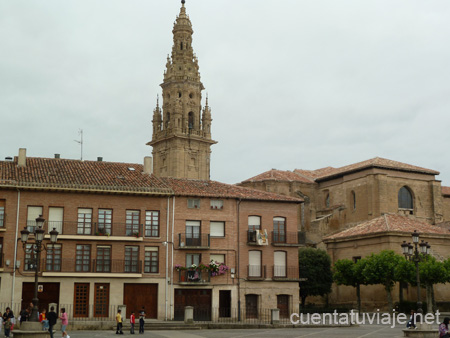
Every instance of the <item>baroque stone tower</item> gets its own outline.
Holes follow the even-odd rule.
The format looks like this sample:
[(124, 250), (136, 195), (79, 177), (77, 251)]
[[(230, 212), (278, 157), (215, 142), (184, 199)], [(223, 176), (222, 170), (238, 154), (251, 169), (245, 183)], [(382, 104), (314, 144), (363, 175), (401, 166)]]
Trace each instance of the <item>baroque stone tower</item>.
[(204, 88), (200, 80), (198, 60), (192, 49), (192, 37), (193, 31), (190, 19), (186, 14), (185, 1), (183, 0), (179, 16), (175, 20), (173, 31), (173, 44), (171, 57), (167, 57), (166, 69), (164, 73), (164, 80), (162, 84), (162, 110), (159, 106), (159, 98), (153, 113), (153, 131), (152, 140), (146, 144), (153, 147), (154, 171), (155, 176), (210, 180), (210, 163), (211, 145), (218, 143), (211, 139), (211, 125), (212, 119), (207, 96), (205, 107), (201, 106), (201, 93)]

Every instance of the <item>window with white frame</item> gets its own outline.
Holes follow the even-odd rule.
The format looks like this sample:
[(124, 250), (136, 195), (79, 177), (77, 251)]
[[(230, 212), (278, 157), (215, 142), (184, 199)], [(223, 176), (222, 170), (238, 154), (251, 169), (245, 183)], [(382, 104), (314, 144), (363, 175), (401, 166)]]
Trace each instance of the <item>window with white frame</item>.
[(5, 214), (5, 200), (0, 200), (0, 227), (2, 227), (6, 224), (4, 224)]
[(200, 199), (191, 199), (191, 198), (187, 200), (188, 209), (189, 208), (191, 209), (198, 208), (196, 209), (200, 208)]
[(48, 228), (48, 232), (52, 231), (55, 228), (58, 233), (61, 234), (63, 233), (63, 219), (64, 209), (61, 207), (49, 207), (49, 211)]
[(275, 251), (274, 254), (274, 269), (273, 274), (274, 272), (274, 277), (286, 277), (286, 252), (284, 251)]
[(210, 254), (210, 261), (213, 261), (217, 263), (223, 263), (224, 265), (225, 261), (225, 254)]
[(225, 222), (221, 221), (211, 221), (210, 224), (210, 236), (213, 237), (225, 237)]
[(28, 206), (27, 211), (27, 227), (28, 231), (33, 232), (34, 232), (36, 225), (36, 218), (40, 217), (43, 213), (43, 207), (39, 206)]
[(223, 200), (210, 200), (210, 208), (213, 209), (223, 209)]
[(249, 231), (260, 230), (261, 230), (261, 217), (259, 216), (249, 216), (248, 219), (248, 225)]
[(262, 272), (261, 265), (262, 264), (261, 259), (261, 251), (252, 250), (254, 251), (249, 251), (249, 257), (248, 276), (251, 277), (260, 277), (262, 276)]

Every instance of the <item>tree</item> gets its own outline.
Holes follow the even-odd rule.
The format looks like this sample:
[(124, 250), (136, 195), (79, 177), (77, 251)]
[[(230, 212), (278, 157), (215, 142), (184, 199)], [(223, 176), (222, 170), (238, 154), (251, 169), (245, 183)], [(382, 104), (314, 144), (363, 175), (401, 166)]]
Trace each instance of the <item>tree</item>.
[(449, 280), (449, 273), (444, 263), (437, 261), (434, 257), (430, 256), (424, 256), (422, 261), (419, 264), (419, 270), (420, 280), (426, 288), (427, 312), (432, 313), (433, 311), (433, 307), (435, 307), (434, 292), (433, 288), (434, 284), (445, 283)]
[(384, 250), (377, 254), (372, 254), (366, 258), (366, 263), (362, 272), (368, 284), (382, 284), (387, 292), (387, 299), (390, 312), (393, 311), (392, 288), (398, 280), (398, 275), (396, 275), (396, 268), (402, 262), (406, 260), (405, 258), (391, 250)]
[(332, 279), (331, 264), (330, 258), (326, 251), (312, 248), (301, 248), (299, 251), (299, 277), (304, 280), (300, 281), (300, 294), (302, 307), (304, 307), (308, 296), (323, 296), (331, 292)]
[(416, 270), (415, 266), (413, 262), (406, 259), (400, 261), (395, 270), (395, 280), (399, 282), (399, 301), (402, 302), (403, 300), (403, 285), (406, 284), (413, 284), (413, 286), (416, 282)]
[(366, 263), (364, 259), (359, 260), (356, 263), (351, 260), (347, 259), (343, 259), (335, 262), (333, 269), (333, 279), (336, 284), (341, 285), (352, 286), (356, 288), (357, 304), (358, 311), (361, 312), (361, 307), (360, 284), (366, 284), (366, 281), (362, 272)]

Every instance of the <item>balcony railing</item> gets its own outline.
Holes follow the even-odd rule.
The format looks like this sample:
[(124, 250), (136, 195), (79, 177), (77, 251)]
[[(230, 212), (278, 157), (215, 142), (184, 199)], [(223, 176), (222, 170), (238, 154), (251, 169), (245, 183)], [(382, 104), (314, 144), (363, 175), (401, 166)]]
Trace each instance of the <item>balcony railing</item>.
[(142, 273), (142, 260), (122, 260), (100, 259), (78, 259), (74, 258), (72, 259), (59, 259), (51, 260), (43, 259), (41, 265), (41, 272), (57, 272), (80, 273)]
[(305, 233), (300, 231), (295, 232), (273, 231), (272, 230), (271, 237), (271, 241), (272, 245), (277, 246), (288, 246), (292, 245), (294, 246), (301, 245), (305, 244)]
[(247, 279), (250, 280), (264, 280), (266, 277), (266, 266), (264, 265), (248, 265), (247, 268)]
[(210, 234), (191, 234), (179, 233), (178, 236), (179, 241), (178, 242), (178, 248), (181, 249), (188, 249), (192, 248), (201, 249), (206, 249), (210, 248)]
[[(51, 231), (54, 227), (61, 235), (78, 235), (101, 236), (111, 236), (134, 237), (138, 238), (143, 236), (143, 224), (115, 223), (103, 223), (68, 221), (47, 221), (45, 225), (47, 231)], [(27, 221), (27, 228), (30, 232), (34, 232), (36, 225), (36, 221)]]
[(210, 282), (210, 275), (208, 271), (185, 270), (184, 270), (180, 270), (179, 273), (179, 278), (178, 282), (180, 283), (191, 284), (205, 284)]
[(299, 270), (297, 266), (278, 266), (274, 265), (275, 266), (272, 266), (272, 280), (289, 281), (298, 281), (299, 279)]

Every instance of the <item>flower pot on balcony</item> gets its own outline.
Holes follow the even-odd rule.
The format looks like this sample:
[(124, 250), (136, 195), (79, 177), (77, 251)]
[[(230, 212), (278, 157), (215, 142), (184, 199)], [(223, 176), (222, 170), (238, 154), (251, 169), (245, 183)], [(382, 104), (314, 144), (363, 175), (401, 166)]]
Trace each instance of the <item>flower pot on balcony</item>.
[(180, 277), (180, 281), (183, 282), (187, 281), (186, 280), (186, 276), (185, 275), (181, 275)]

